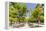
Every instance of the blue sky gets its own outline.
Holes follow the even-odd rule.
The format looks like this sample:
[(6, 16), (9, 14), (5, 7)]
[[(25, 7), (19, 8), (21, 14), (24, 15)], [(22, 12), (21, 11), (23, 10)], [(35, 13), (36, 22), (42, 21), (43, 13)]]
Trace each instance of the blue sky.
[[(27, 3), (27, 9), (30, 9), (31, 7), (31, 10), (35, 9), (35, 8), (37, 4), (33, 3)], [(30, 16), (30, 12), (28, 12), (27, 15), (28, 18)]]
[(27, 3), (27, 8), (30, 9), (31, 7), (32, 11), (36, 6), (36, 4), (34, 3)]

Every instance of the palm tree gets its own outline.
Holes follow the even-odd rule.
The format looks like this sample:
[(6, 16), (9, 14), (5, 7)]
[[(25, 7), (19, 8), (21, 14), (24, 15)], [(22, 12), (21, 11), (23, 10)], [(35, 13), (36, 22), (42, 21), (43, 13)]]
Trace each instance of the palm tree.
[[(18, 20), (19, 23), (24, 21), (25, 17), (23, 16), (26, 16), (26, 11), (27, 7), (25, 2), (23, 5), (23, 7), (21, 3), (11, 2), (10, 1), (9, 8), (9, 20), (12, 25), (13, 20), (14, 21), (16, 21), (17, 22)], [(17, 18), (17, 21), (16, 20), (15, 18)], [(12, 18), (14, 19), (11, 19)], [(21, 21), (21, 19), (22, 19), (22, 20)]]

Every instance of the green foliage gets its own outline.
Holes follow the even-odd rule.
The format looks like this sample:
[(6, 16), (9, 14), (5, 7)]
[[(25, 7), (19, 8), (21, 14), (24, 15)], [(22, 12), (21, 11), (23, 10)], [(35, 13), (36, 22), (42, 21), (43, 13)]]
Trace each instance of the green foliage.
[(26, 15), (27, 6), (26, 3), (22, 4), (24, 3), (17, 3), (13, 2), (15, 3), (11, 2), (9, 5), (9, 20), (11, 25), (15, 23), (16, 22), (36, 22), (37, 20), (37, 19), (41, 21), (42, 23), (44, 20), (44, 15), (43, 10), (41, 5), (40, 7), (39, 3), (33, 11), (32, 9), (31, 16), (32, 17), (28, 18), (25, 17)]
[(31, 19), (29, 20), (33, 21), (37, 21), (38, 18), (38, 22), (40, 19), (40, 21), (44, 21), (44, 17), (43, 8), (41, 8), (42, 6), (41, 5), (37, 5), (35, 9), (34, 10), (31, 15)]
[(12, 1), (9, 5), (9, 18), (10, 24), (12, 24), (16, 22), (24, 22), (25, 17), (22, 16), (26, 16), (26, 11), (27, 7), (25, 3), (24, 2), (23, 7), (21, 3), (13, 3)]

